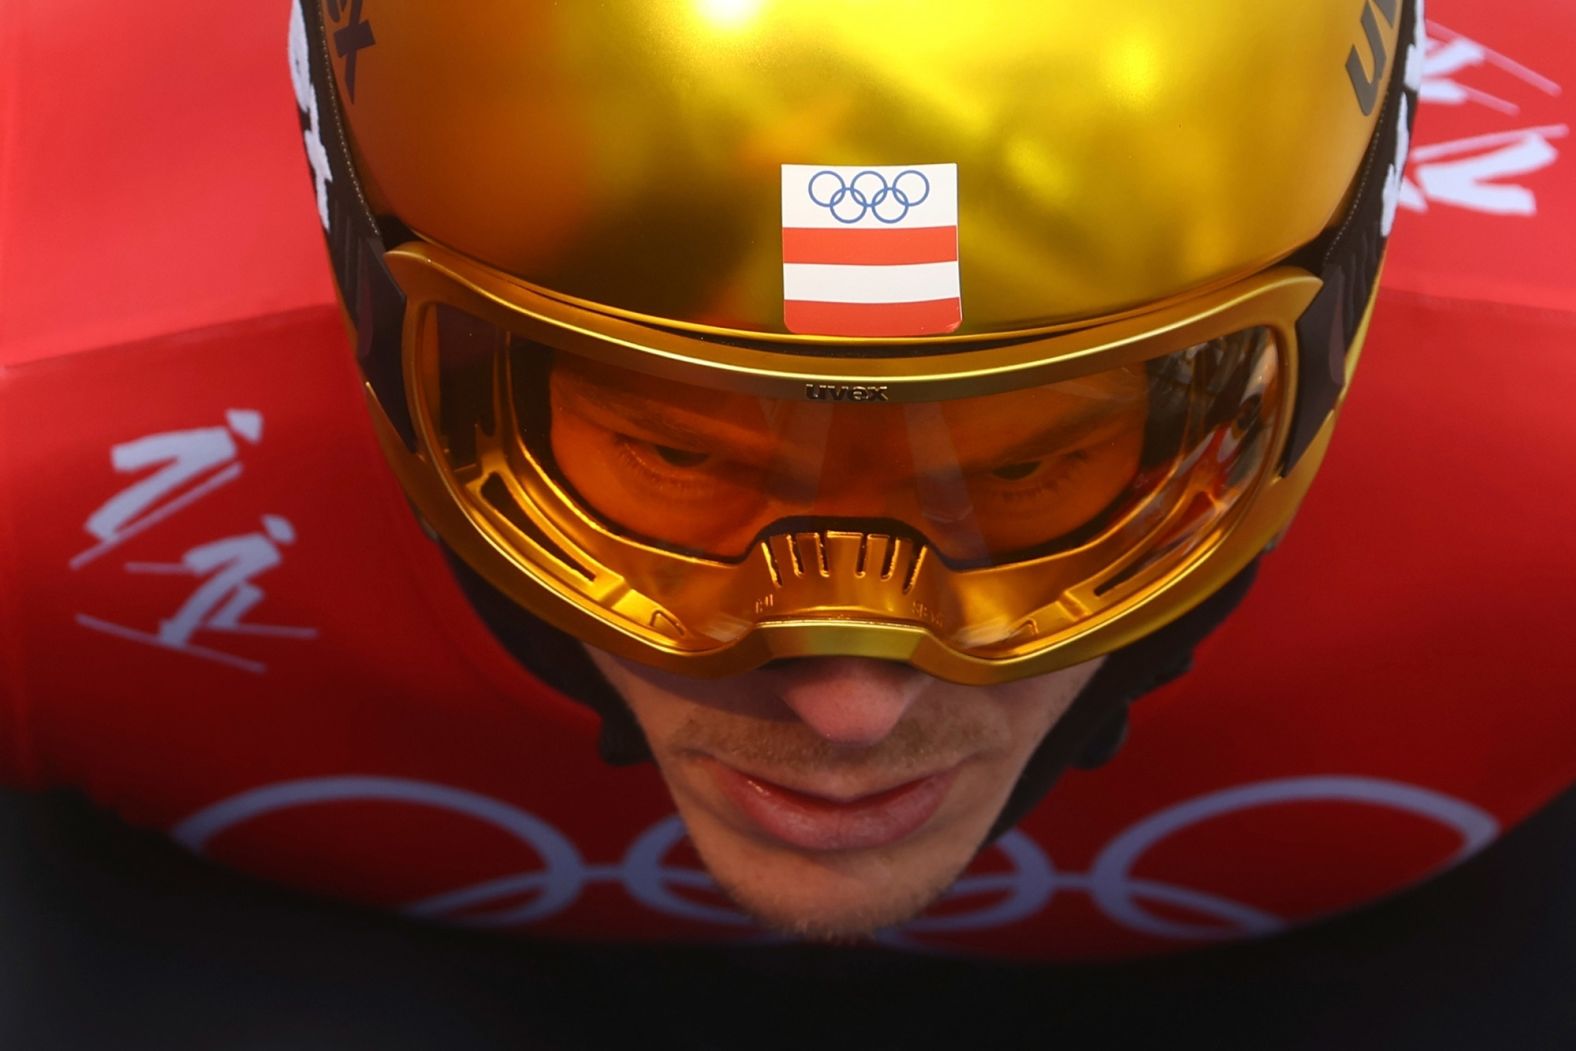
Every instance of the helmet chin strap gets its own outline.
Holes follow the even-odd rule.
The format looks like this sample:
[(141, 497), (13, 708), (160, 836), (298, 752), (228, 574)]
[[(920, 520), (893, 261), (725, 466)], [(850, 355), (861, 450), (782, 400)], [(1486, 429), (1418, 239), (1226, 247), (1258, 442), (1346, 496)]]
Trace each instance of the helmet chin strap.
[[(1180, 677), (1190, 668), (1195, 647), (1227, 618), (1246, 595), (1258, 568), (1256, 560), (1197, 608), (1158, 631), (1110, 655), (1033, 754), (986, 839), (988, 845), (1034, 809), (1068, 767), (1095, 768), (1113, 758), (1125, 739), (1130, 702)], [(652, 759), (644, 734), (621, 697), (595, 667), (577, 640), (522, 610), (446, 548), (449, 564), (469, 601), (504, 648), (534, 676), (566, 696), (589, 707), (601, 717), (599, 756), (611, 765), (631, 765)]]

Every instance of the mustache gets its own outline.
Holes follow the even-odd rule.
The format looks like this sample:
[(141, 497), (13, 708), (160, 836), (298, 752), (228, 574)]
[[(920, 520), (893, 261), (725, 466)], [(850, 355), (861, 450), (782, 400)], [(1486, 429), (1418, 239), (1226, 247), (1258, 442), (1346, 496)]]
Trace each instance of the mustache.
[(706, 709), (689, 715), (670, 739), (676, 750), (698, 752), (772, 773), (864, 769), (878, 769), (887, 774), (929, 774), (974, 754), (1004, 749), (1011, 743), (1007, 725), (978, 711), (970, 713), (942, 703), (909, 712), (884, 739), (871, 746), (853, 747), (831, 743), (797, 720), (763, 718), (724, 709)]

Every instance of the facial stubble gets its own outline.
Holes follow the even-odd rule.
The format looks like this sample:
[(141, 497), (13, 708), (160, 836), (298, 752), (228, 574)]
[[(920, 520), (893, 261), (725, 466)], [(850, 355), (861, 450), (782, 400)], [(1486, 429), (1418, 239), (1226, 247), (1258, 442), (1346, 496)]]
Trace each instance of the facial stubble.
[[(1027, 747), (1002, 783), (1000, 801), (979, 815), (977, 837), (956, 842), (921, 832), (915, 840), (849, 855), (790, 850), (760, 862), (775, 869), (775, 879), (759, 879), (751, 869), (728, 864), (722, 854), (737, 863), (741, 844), (711, 841), (711, 829), (690, 821), (692, 842), (723, 893), (765, 928), (798, 939), (830, 943), (854, 943), (913, 918), (944, 895), (982, 848), (992, 820), (1034, 748)], [(691, 712), (669, 739), (669, 753), (685, 764), (704, 755), (800, 785), (830, 773), (878, 774), (881, 786), (893, 785), (980, 761), (1006, 761), (1015, 748), (1011, 726), (983, 710), (962, 708), (939, 699), (910, 713), (886, 738), (871, 747), (851, 748), (826, 741), (800, 723), (759, 718), (724, 709), (704, 708)], [(795, 896), (809, 883), (822, 888), (824, 898), (845, 899), (809, 910)], [(870, 896), (872, 873), (890, 872), (877, 883), (886, 896)], [(1047, 713), (1046, 731), (1067, 705), (1057, 703)], [(747, 841), (752, 850), (782, 850)], [(922, 876), (910, 886), (906, 878), (917, 873)]]

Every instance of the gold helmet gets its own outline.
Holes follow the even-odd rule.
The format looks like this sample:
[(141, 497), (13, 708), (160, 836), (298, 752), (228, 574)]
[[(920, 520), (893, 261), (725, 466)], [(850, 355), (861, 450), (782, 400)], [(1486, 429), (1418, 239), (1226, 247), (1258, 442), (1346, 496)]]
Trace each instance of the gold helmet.
[(1284, 530), (1314, 476), (1357, 357), (1396, 203), (1418, 75), (1417, 0), (1327, 0), (1306, 4), (1049, 4), (1019, 0), (924, 6), (888, 0), (615, 0), (594, 4), (509, 0), (299, 0), (292, 21), (292, 67), (318, 202), (383, 445), (418, 512), (471, 569), (526, 610), (600, 648), (681, 673), (724, 676), (781, 657), (849, 655), (898, 660), (959, 683), (994, 683), (1057, 669), (1119, 648), (1182, 616), (1236, 574)]

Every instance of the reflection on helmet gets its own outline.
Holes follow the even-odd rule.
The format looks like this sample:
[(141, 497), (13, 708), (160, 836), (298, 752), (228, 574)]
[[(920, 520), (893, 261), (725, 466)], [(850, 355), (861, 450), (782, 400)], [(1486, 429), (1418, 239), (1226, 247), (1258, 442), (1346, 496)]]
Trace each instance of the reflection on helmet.
[(1399, 133), (1415, 6), (1316, 5), (1208, 10), (1149, 0), (1114, 9), (996, 0), (938, 13), (880, 0), (860, 15), (901, 31), (850, 35), (829, 4), (746, 4), (723, 20), (707, 5), (484, 3), (461, 18), (440, 5), (379, 7), (351, 90), (329, 38), (339, 6), (298, 0), (296, 66), (313, 78), (302, 113), (340, 284), (356, 330), (380, 437), (414, 504), (455, 553), (519, 605), (593, 644), (682, 673), (725, 675), (782, 656), (849, 654), (904, 661), (957, 682), (998, 682), (1084, 661), (1153, 631), (1209, 596), (1285, 528), (1314, 475), (1354, 362), (1383, 246), (1383, 184)]

